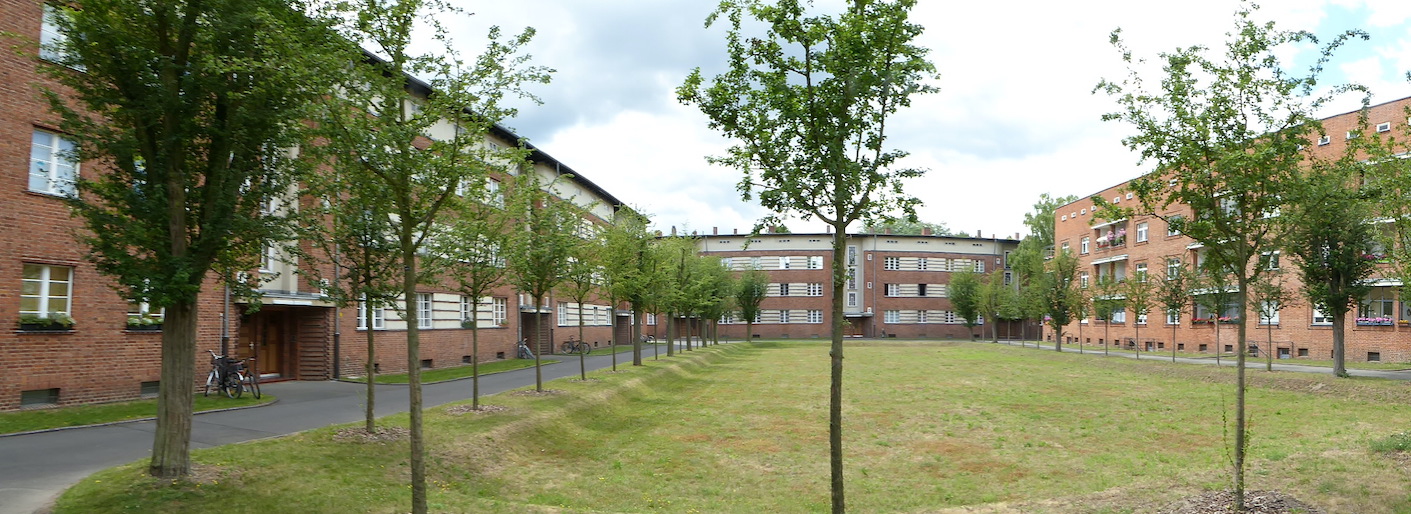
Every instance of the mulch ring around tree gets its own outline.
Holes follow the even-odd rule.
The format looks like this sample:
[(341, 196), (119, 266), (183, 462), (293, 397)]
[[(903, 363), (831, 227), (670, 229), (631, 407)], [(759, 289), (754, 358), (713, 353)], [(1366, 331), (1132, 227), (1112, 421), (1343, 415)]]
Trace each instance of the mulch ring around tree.
[(384, 445), (391, 442), (397, 442), (405, 440), (409, 437), (409, 429), (402, 427), (377, 427), (374, 432), (370, 433), (363, 427), (351, 427), (338, 430), (333, 437), (334, 441), (345, 442), (355, 442), (367, 444), (375, 443)]
[(497, 405), (489, 405), (481, 404), (478, 410), (474, 409), (472, 405), (458, 405), (447, 408), (446, 413), (453, 415), (459, 415), (470, 414), (481, 415), (509, 411), (508, 407)]
[[(1325, 510), (1310, 505), (1279, 491), (1245, 491), (1245, 502), (1246, 512), (1254, 514), (1280, 514), (1289, 513), (1326, 514)], [(1219, 491), (1188, 497), (1165, 507), (1158, 511), (1161, 514), (1216, 514), (1233, 513), (1232, 505), (1234, 496), (1232, 491)]]

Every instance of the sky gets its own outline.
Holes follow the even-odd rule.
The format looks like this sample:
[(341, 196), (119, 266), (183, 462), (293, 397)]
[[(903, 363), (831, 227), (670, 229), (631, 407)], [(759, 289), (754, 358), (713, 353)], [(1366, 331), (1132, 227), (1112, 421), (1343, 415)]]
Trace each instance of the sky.
[[(1118, 27), (1136, 57), (1156, 58), (1158, 53), (1198, 44), (1220, 50), (1240, 4), (1234, 0), (1190, 0), (1169, 3), (1120, 0), (969, 2), (921, 0), (910, 18), (926, 30), (918, 41), (939, 71), (938, 93), (919, 97), (890, 124), (888, 146), (911, 153), (902, 164), (929, 170), (923, 177), (907, 182), (905, 191), (923, 201), (917, 217), (974, 235), (1009, 237), (1027, 232), (1022, 219), (1041, 194), (1086, 196), (1150, 170), (1120, 142), (1131, 128), (1099, 118), (1118, 107), (1110, 97), (1091, 92), (1100, 79), (1121, 79), (1127, 74), (1118, 53), (1109, 43), (1109, 34)], [(731, 142), (709, 129), (704, 114), (676, 101), (675, 89), (696, 66), (709, 78), (725, 68), (724, 26), (704, 27), (704, 19), (718, 3), (712, 0), (519, 0), (512, 2), (470, 2), (451, 0), (471, 14), (440, 17), (461, 52), (473, 55), (484, 46), (486, 29), (493, 24), (512, 34), (532, 26), (537, 34), (527, 48), (533, 63), (555, 69), (551, 83), (529, 88), (543, 103), (520, 102), (520, 114), (502, 124), (626, 203), (650, 215), (657, 230), (745, 232), (767, 212), (755, 203), (744, 202), (736, 187), (742, 171), (706, 163), (706, 155), (722, 155)], [(1371, 38), (1341, 47), (1326, 70), (1322, 84), (1355, 82), (1372, 88), (1373, 104), (1411, 96), (1411, 2), (1404, 0), (1268, 0), (1253, 18), (1274, 21), (1281, 30), (1307, 30), (1325, 41), (1350, 28), (1366, 31)], [(1317, 47), (1308, 45), (1283, 51), (1281, 57), (1302, 71)], [(826, 226), (817, 220), (794, 220), (785, 224), (795, 232), (823, 232)], [(843, 0), (818, 0), (812, 12), (833, 14), (843, 9)], [(1328, 107), (1327, 116), (1357, 109), (1360, 99), (1351, 98)]]

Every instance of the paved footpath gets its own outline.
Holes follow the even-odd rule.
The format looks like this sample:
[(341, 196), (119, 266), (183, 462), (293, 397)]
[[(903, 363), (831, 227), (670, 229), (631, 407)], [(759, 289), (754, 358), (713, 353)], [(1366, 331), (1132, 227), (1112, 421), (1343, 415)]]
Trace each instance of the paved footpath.
[[(94, 472), (149, 457), (154, 437), (155, 421), (142, 421), (4, 437), (0, 437), (0, 514), (25, 514), (44, 511), (61, 492)], [(194, 415), (191, 448), (196, 449), (285, 435), (335, 424), (362, 421), (366, 386), (361, 383), (289, 381), (263, 384), (262, 390), (279, 398), (275, 403), (255, 408)], [(481, 395), (488, 395), (534, 384), (534, 367), (480, 377)], [(466, 379), (423, 386), (424, 406), (429, 407), (470, 398), (471, 381)], [(407, 411), (409, 402), (405, 385), (378, 385), (375, 412), (379, 417)], [(577, 376), (580, 370), (576, 357), (555, 356), (563, 362), (542, 367), (544, 381)], [(585, 363), (589, 371), (612, 367), (612, 355), (589, 356)], [(618, 353), (618, 367), (631, 365), (631, 352)], [(660, 344), (644, 348), (644, 357), (650, 359), (652, 350), (662, 351)]]

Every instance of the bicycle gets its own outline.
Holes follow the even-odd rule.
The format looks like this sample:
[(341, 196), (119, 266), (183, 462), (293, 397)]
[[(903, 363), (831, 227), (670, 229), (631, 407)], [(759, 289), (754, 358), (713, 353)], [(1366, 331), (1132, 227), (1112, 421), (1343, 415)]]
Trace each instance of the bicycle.
[(565, 354), (581, 353), (585, 355), (590, 353), (592, 349), (586, 342), (576, 340), (574, 336), (569, 336), (568, 340), (561, 344), (560, 353)]
[(208, 375), (203, 396), (208, 396), (212, 388), (216, 388), (229, 398), (239, 398), (243, 391), (241, 374), (237, 367), (243, 366), (243, 361), (236, 361), (225, 356), (215, 354), (213, 350), (208, 350), (212, 358), (211, 362), (212, 368)]
[(530, 349), (527, 343), (527, 339), (522, 339), (524, 340), (519, 341), (518, 348), (518, 352), (517, 357), (521, 359), (534, 359), (534, 354)]
[(656, 339), (654, 335), (646, 334), (641, 337), (641, 341), (645, 344), (656, 344)]
[[(238, 372), (245, 390), (249, 390), (256, 400), (262, 397), (259, 381), (259, 374), (255, 365), (255, 357), (250, 357), (237, 362), (241, 371)], [(246, 360), (249, 361), (248, 369), (245, 365)]]

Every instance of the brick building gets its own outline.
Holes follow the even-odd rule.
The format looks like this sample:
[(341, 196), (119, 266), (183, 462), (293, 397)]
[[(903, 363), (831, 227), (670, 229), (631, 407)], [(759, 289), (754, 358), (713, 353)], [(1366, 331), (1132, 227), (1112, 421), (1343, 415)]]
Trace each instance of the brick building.
[[(1135, 201), (1121, 183), (1059, 208), (1055, 215), (1055, 251), (1069, 251), (1078, 258), (1078, 283), (1092, 285), (1101, 276), (1123, 280), (1147, 274), (1165, 277), (1168, 267), (1197, 265), (1203, 257), (1203, 248), (1190, 238), (1171, 230), (1162, 218), (1155, 216), (1136, 216), (1130, 219), (1106, 220), (1094, 211), (1094, 196), (1121, 205)], [(1177, 316), (1169, 316), (1160, 306), (1145, 314), (1122, 310), (1109, 322), (1089, 318), (1067, 326), (1064, 336), (1067, 343), (1135, 345), (1144, 350), (1174, 350), (1198, 353), (1235, 352), (1237, 326), (1192, 321), (1223, 317), (1241, 318), (1233, 304), (1217, 314), (1193, 302)], [(1399, 280), (1377, 276), (1374, 291), (1349, 314), (1346, 327), (1347, 360), (1352, 361), (1411, 361), (1411, 305), (1397, 301), (1396, 289), (1402, 285)], [(1260, 355), (1269, 351), (1279, 358), (1331, 359), (1332, 348), (1331, 319), (1304, 301), (1280, 308), (1277, 314), (1249, 326), (1249, 344), (1258, 344)], [(1339, 155), (1360, 130), (1401, 133), (1408, 123), (1407, 108), (1411, 106), (1411, 97), (1371, 106), (1365, 128), (1360, 126), (1359, 112), (1341, 114), (1323, 120), (1326, 136), (1308, 143), (1312, 151), (1329, 156)], [(1302, 291), (1296, 268), (1273, 249), (1269, 265), (1284, 268), (1287, 288), (1294, 291)], [(1173, 205), (1163, 216), (1191, 216), (1189, 206)], [(1377, 321), (1360, 321), (1356, 318), (1384, 318)], [(1272, 327), (1272, 350), (1268, 343)], [(1140, 325), (1140, 341), (1135, 340)]]
[[(979, 238), (926, 235), (848, 234), (845, 257), (851, 278), (846, 283), (844, 310), (847, 337), (947, 338), (968, 338), (971, 334), (952, 310), (946, 289), (952, 272), (964, 269), (987, 273), (1002, 269), (1008, 279), (1008, 256), (1018, 245), (1017, 239)], [(831, 267), (833, 252), (831, 234), (801, 234), (721, 235), (717, 233), (696, 238), (700, 254), (720, 258), (723, 265), (734, 271), (758, 269), (768, 273), (770, 283), (760, 317), (753, 326), (757, 338), (829, 338), (831, 326)], [(721, 337), (744, 338), (746, 323), (733, 317), (727, 317), (720, 326)], [(999, 337), (1020, 337), (1020, 323), (1001, 323)], [(989, 320), (974, 329), (989, 335)], [(648, 333), (662, 334), (663, 327), (649, 327)], [(1038, 334), (1032, 323), (1026, 333)]]
[[(156, 394), (159, 376), (160, 326), (129, 324), (137, 319), (161, 320), (161, 313), (122, 298), (85, 258), (85, 251), (71, 235), (82, 223), (71, 218), (64, 199), (72, 195), (75, 177), (91, 177), (103, 171), (90, 163), (69, 162), (64, 152), (73, 146), (58, 129), (36, 87), (57, 85), (38, 74), (32, 57), (0, 51), (0, 209), (8, 229), (0, 233), (0, 326), (0, 389), (0, 410), (131, 399)], [(276, 277), (261, 287), (262, 307), (256, 311), (226, 296), (222, 283), (208, 278), (199, 301), (197, 377), (204, 377), (207, 350), (243, 357), (257, 356), (261, 373), (273, 378), (319, 380), (360, 373), (366, 358), (366, 339), (357, 308), (338, 308), (297, 273), (305, 264), (272, 248), (259, 272)], [(415, 307), (421, 312), (421, 367), (433, 368), (457, 365), (470, 360), (470, 331), (460, 324), (472, 314), (480, 319), (480, 360), (514, 357), (515, 342), (539, 323), (548, 323), (551, 342), (567, 338), (564, 329), (576, 334), (579, 316), (585, 317), (587, 341), (606, 344), (616, 329), (625, 335), (627, 316), (600, 299), (582, 306), (551, 296), (539, 313), (531, 312), (522, 296), (508, 286), (499, 289), (473, 314), (467, 299), (448, 287), (424, 286)], [(609, 223), (622, 202), (565, 164), (532, 146), (531, 165), (517, 173), (539, 173), (547, 183), (561, 176), (571, 177), (554, 185), (553, 196), (589, 209), (585, 223)], [(45, 5), (28, 0), (0, 0), (0, 32), (17, 34), (45, 42), (61, 36), (45, 18)], [(406, 371), (405, 326), (392, 309), (380, 309), (371, 328), (377, 332), (379, 368), (385, 372)], [(71, 317), (74, 325), (61, 330), (40, 330), (20, 323), (21, 315)], [(498, 126), (486, 144), (516, 145), (521, 138)], [(426, 84), (409, 79), (412, 95), (426, 95), (430, 90)], [(294, 208), (308, 200), (293, 192), (283, 208)], [(455, 130), (449, 125), (435, 130)]]

